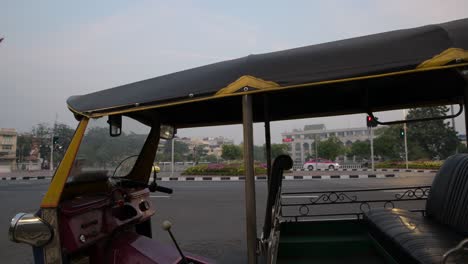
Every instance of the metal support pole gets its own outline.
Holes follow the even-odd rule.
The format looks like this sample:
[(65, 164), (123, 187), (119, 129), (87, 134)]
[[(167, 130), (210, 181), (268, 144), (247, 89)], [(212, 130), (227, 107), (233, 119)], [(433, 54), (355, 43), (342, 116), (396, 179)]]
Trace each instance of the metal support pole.
[(291, 149), (291, 155), (293, 160), (293, 164), (295, 164), (296, 157), (295, 152), (295, 142), (293, 141), (288, 143), (289, 145), (290, 143)]
[(50, 171), (53, 171), (54, 169), (53, 155), (54, 149), (54, 143), (55, 131), (57, 124), (58, 115), (56, 112), (54, 124), (52, 132), (51, 141), (51, 152), (50, 163), (49, 165)]
[(371, 168), (374, 172), (375, 167), (374, 166), (374, 151), (373, 140), (374, 136), (373, 133), (373, 129), (372, 127), (368, 128), (370, 129), (370, 137), (371, 153)]
[[(455, 119), (456, 118), (452, 117), (452, 126), (455, 132), (456, 129), (455, 126)], [(451, 114), (453, 117), (454, 113), (454, 107), (455, 106), (451, 105)]]
[(50, 151), (51, 149), (50, 162), (49, 167), (50, 171), (53, 171), (53, 160), (54, 144), (54, 133), (52, 133), (51, 140), (50, 144), (51, 142)]
[[(407, 138), (407, 124), (405, 123), (403, 124), (404, 134), (404, 141), (405, 155), (406, 169), (408, 169), (408, 155)], [(404, 118), (405, 121), (406, 119), (406, 110), (403, 110)]]
[(271, 155), (271, 140), (270, 125), (269, 104), (268, 98), (265, 94), (264, 99), (264, 110), (265, 130), (265, 147), (267, 166), (267, 173), (268, 187), (270, 184), (271, 168), (272, 164)]
[[(467, 111), (468, 103), (468, 69), (464, 68), (466, 69), (460, 71), (460, 73), (465, 80), (464, 95), (464, 104), (465, 112), (464, 117), (465, 115), (465, 135), (468, 135), (468, 115)], [(467, 148), (468, 146), (468, 139), (466, 142)]]
[(301, 159), (301, 164), (304, 164), (304, 145), (303, 145), (304, 143), (302, 139), (300, 139), (300, 145), (301, 143), (300, 147), (301, 155), (300, 153)]
[[(467, 109), (468, 105), (468, 84), (466, 85), (465, 86), (464, 99), (465, 115), (464, 113), (465, 119), (465, 135), (468, 135), (468, 113)], [(466, 144), (467, 146), (468, 148), (468, 139)], [(468, 79), (467, 80), (468, 82)]]
[(407, 124), (405, 123), (403, 124), (404, 134), (404, 143), (405, 153), (405, 157), (406, 169), (408, 169), (408, 154), (407, 137)]
[[(452, 127), (454, 131), (456, 131), (455, 120), (455, 119), (456, 118), (452, 117)], [(452, 104), (451, 107), (451, 115), (454, 116), (454, 106)], [(458, 144), (455, 150), (455, 154), (458, 154)]]
[(315, 168), (317, 171), (318, 159), (318, 139), (320, 136), (319, 134), (318, 137), (316, 133), (315, 135), (315, 141), (314, 139), (315, 143)]
[(244, 146), (244, 158), (245, 180), (245, 192), (246, 214), (246, 227), (247, 245), (248, 263), (253, 264), (257, 263), (257, 242), (256, 219), (255, 187), (254, 163), (253, 154), (253, 124), (252, 101), (252, 95), (244, 95), (242, 98), (243, 126)]
[(172, 146), (171, 147), (171, 177), (173, 177), (174, 173), (174, 144), (175, 138), (172, 138), (171, 142)]

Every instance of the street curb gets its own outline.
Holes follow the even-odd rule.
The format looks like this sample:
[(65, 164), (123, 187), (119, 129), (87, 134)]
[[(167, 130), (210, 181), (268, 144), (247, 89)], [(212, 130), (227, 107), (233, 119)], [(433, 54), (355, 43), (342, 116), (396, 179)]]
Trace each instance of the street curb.
[(7, 180), (48, 180), (52, 179), (52, 176), (24, 176), (20, 177), (2, 177), (0, 178), (2, 181)]
[(366, 171), (385, 172), (408, 172), (427, 173), (436, 173), (439, 171), (435, 170), (428, 170), (408, 169), (373, 169), (375, 170), (369, 169), (320, 169), (312, 170), (306, 169), (302, 168), (304, 169), (293, 169), (290, 171), (362, 171), (362, 172)]
[[(304, 180), (327, 179), (353, 179), (376, 178), (394, 178), (399, 176), (393, 174), (356, 174), (352, 175), (316, 175), (312, 176), (296, 175), (291, 175), (283, 176), (283, 180)], [(185, 177), (158, 177), (157, 180), (164, 181), (241, 181), (245, 180), (245, 176), (187, 176)], [(261, 181), (266, 181), (266, 176), (256, 176), (254, 180)]]
[[(394, 174), (352, 174), (348, 175), (313, 175), (315, 176), (307, 175), (291, 175), (283, 176), (283, 180), (304, 180), (327, 179), (352, 179), (375, 178), (393, 178), (398, 176)], [(244, 181), (246, 177), (242, 176), (186, 176), (184, 177), (158, 177), (157, 180), (164, 181)], [(39, 176), (35, 177), (29, 176), (25, 176), (23, 177), (2, 177), (1, 180), (4, 181), (36, 180), (50, 180), (53, 178), (50, 176)], [(261, 181), (266, 181), (266, 176), (256, 176), (254, 180)]]

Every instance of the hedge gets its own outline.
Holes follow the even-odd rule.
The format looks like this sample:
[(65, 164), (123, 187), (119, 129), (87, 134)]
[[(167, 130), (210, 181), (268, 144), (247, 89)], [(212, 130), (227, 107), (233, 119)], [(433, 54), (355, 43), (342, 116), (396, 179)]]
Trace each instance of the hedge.
[[(181, 175), (209, 175), (232, 176), (240, 176), (244, 175), (245, 170), (243, 164), (235, 163), (237, 164), (208, 164), (198, 165), (191, 167), (187, 168)], [(267, 171), (264, 164), (255, 164), (254, 169), (255, 167), (255, 175), (265, 175)]]
[[(431, 169), (435, 170), (440, 168), (443, 162), (444, 161), (409, 161), (408, 164), (408, 168), (411, 169)], [(406, 163), (401, 161), (387, 161), (385, 162), (380, 162), (375, 164), (375, 168), (406, 168)]]

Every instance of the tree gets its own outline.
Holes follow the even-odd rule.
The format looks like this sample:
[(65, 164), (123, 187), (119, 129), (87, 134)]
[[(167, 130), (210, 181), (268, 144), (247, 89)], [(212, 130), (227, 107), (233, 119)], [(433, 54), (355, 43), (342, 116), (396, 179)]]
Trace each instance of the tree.
[(253, 150), (254, 158), (255, 161), (264, 162), (266, 161), (265, 152), (265, 145), (261, 146), (259, 146), (255, 145)]
[[(288, 154), (288, 146), (285, 144), (271, 144), (271, 158), (274, 159), (280, 155), (284, 154)], [(254, 160), (257, 161), (262, 162), (266, 162), (266, 144), (263, 144), (263, 146), (254, 146)]]
[(359, 141), (359, 140), (351, 144), (348, 154), (348, 155), (353, 156), (355, 156), (359, 159), (369, 159), (371, 154), (370, 147), (370, 142), (368, 141)]
[(61, 123), (56, 123), (53, 130), (53, 134), (57, 139), (57, 140), (53, 147), (54, 147), (54, 167), (56, 167), (60, 162), (62, 160), (66, 150), (68, 147), (74, 134), (74, 130), (69, 126), (65, 124)]
[(376, 137), (374, 140), (374, 156), (380, 156), (386, 159), (395, 160), (400, 160), (404, 154), (404, 143), (399, 137), (399, 130), (401, 127), (401, 125), (393, 125), (395, 126), (382, 127), (375, 130)]
[[(177, 161), (183, 161), (185, 156), (187, 156), (189, 152), (189, 148), (187, 144), (183, 142), (173, 139), (174, 141), (174, 160)], [(169, 161), (173, 158), (171, 157), (172, 153), (172, 140), (166, 140), (164, 143), (163, 155), (161, 160)]]
[(271, 158), (274, 159), (280, 155), (284, 154), (288, 154), (288, 148), (287, 144), (271, 144)]
[(18, 159), (18, 162), (24, 162), (26, 157), (27, 157), (30, 155), (32, 142), (32, 135), (30, 134), (19, 134), (17, 138), (17, 153), (16, 155)]
[[(46, 123), (40, 123), (32, 128), (32, 136), (38, 140), (39, 140), (40, 147), (39, 150), (41, 158), (45, 160), (50, 160), (51, 148), (52, 146), (54, 149), (54, 167), (59, 164), (62, 159), (67, 148), (74, 134), (74, 130), (66, 124), (61, 123), (57, 123), (52, 127)], [(22, 148), (22, 157), (25, 157), (29, 154), (32, 137), (28, 139), (29, 135), (24, 135), (19, 141), (18, 146)], [(54, 136), (57, 140), (52, 140)], [(25, 150), (29, 150), (26, 154)], [(29, 144), (29, 146), (25, 145)]]
[(147, 135), (142, 135), (131, 133), (128, 134), (123, 132), (119, 137), (110, 137), (108, 128), (104, 127), (92, 127), (87, 132), (83, 140), (78, 153), (77, 158), (81, 158), (85, 159), (88, 166), (99, 166), (104, 167), (117, 165), (122, 160), (130, 156), (139, 154)]
[(49, 124), (45, 123), (40, 123), (33, 127), (32, 131), (32, 135), (39, 140), (39, 153), (41, 158), (45, 160), (49, 160), (50, 158), (50, 149), (51, 141), (52, 129)]
[(336, 157), (345, 153), (345, 149), (342, 142), (336, 137), (332, 136), (327, 139), (327, 140), (319, 142), (318, 147), (318, 152), (319, 156), (328, 159), (332, 160), (336, 159)]
[(210, 154), (212, 155), (207, 155), (203, 157), (205, 158), (203, 158), (206, 162), (215, 163), (219, 160), (218, 159), (216, 155)]
[[(444, 159), (455, 153), (457, 148), (460, 143), (455, 130), (447, 123), (442, 120), (433, 120), (433, 121), (409, 123), (408, 125), (407, 134), (408, 142), (416, 142), (421, 147), (422, 151), (428, 154), (430, 158), (437, 158)], [(407, 119), (413, 119), (440, 116), (445, 116), (449, 109), (445, 106), (436, 106), (438, 107), (418, 108), (411, 109), (408, 113)]]
[(198, 162), (207, 155), (208, 151), (208, 149), (206, 149), (207, 145), (201, 144), (202, 145), (198, 145), (194, 146), (193, 151), (193, 160), (196, 162)]
[(222, 146), (222, 158), (226, 160), (236, 160), (241, 158), (242, 156), (242, 151), (240, 146), (226, 144)]
[[(376, 136), (377, 136), (374, 140), (374, 155), (383, 157), (384, 159), (395, 160), (405, 160), (404, 140), (400, 136), (400, 131), (403, 126), (401, 125), (393, 125), (386, 127), (382, 127), (376, 130)], [(408, 150), (408, 160), (426, 159), (430, 156), (419, 146), (418, 142), (414, 140), (410, 140), (409, 136), (407, 134), (408, 140), (407, 144)]]

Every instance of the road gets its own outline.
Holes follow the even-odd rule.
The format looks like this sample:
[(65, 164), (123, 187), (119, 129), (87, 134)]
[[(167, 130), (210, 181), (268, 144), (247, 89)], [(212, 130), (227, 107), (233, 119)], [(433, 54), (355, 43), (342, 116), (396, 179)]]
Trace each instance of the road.
[[(162, 221), (169, 219), (173, 224), (173, 233), (183, 249), (198, 254), (207, 256), (221, 263), (245, 263), (246, 252), (245, 233), (245, 218), (244, 181), (237, 182), (164, 182), (165, 186), (173, 188), (175, 192), (171, 195), (155, 193), (152, 198), (157, 211), (153, 221), (153, 237), (167, 243), (171, 243), (170, 236), (160, 228)], [(0, 217), (0, 258), (2, 263), (32, 263), (31, 249), (27, 246), (8, 242), (7, 232), (10, 218), (18, 212), (32, 212), (36, 210), (42, 196), (45, 192), (49, 182), (44, 180), (34, 181), (0, 181), (0, 209), (2, 213)], [(368, 188), (412, 186), (419, 185), (430, 185), (434, 176), (422, 175), (417, 176), (381, 179), (348, 179), (324, 180), (284, 181), (283, 190), (294, 192), (318, 190), (338, 190)], [(264, 218), (266, 198), (266, 181), (257, 181), (256, 186), (257, 208), (257, 231), (260, 235)], [(368, 198), (375, 198), (386, 195), (385, 191)]]

